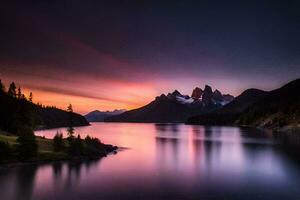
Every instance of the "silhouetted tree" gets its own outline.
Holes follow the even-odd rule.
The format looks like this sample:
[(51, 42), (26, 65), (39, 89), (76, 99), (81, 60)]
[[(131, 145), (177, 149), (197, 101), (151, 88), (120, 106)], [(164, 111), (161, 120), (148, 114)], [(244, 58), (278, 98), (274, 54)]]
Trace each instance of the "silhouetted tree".
[(82, 156), (84, 152), (84, 145), (82, 140), (79, 134), (77, 137), (69, 142), (69, 146), (68, 151), (69, 155), (73, 157), (76, 156), (74, 157), (78, 156)]
[(37, 154), (38, 147), (37, 144), (36, 139), (31, 129), (24, 129), (23, 133), (22, 135), (18, 137), (17, 142), (18, 142), (17, 149), (18, 154), (20, 158), (25, 159), (35, 157)]
[(74, 128), (71, 126), (67, 128), (67, 131), (68, 139), (73, 139), (74, 137)]
[(33, 94), (34, 93), (30, 92), (28, 100), (30, 101), (28, 102), (33, 102)]
[(20, 99), (22, 98), (22, 94), (21, 89), (19, 86), (17, 92), (16, 96), (19, 100)]
[(21, 99), (27, 100), (26, 96), (23, 94), (21, 95)]
[(16, 86), (14, 82), (12, 82), (9, 87), (8, 91), (8, 95), (13, 96), (11, 97), (16, 97)]
[(90, 136), (86, 136), (85, 140), (84, 138), (85, 148), (85, 153), (86, 155), (91, 157), (95, 156), (104, 155), (106, 154), (106, 149), (105, 145), (101, 143), (101, 141), (97, 138), (91, 138)]
[(74, 132), (74, 128), (72, 127), (73, 125), (73, 114), (72, 116), (73, 112), (73, 109), (71, 104), (69, 104), (68, 108), (67, 106), (67, 111), (69, 114), (68, 113), (69, 117), (68, 115), (69, 124), (68, 133), (69, 139), (72, 139)]
[(5, 90), (4, 84), (2, 82), (0, 78), (0, 92), (4, 92)]
[(63, 136), (62, 133), (58, 132), (57, 132), (53, 139), (53, 147), (54, 151), (59, 152), (59, 151), (63, 151), (65, 149), (65, 145), (63, 140)]
[(85, 139), (84, 139), (86, 144), (89, 145), (101, 145), (102, 144), (100, 140), (97, 138), (93, 138), (88, 135), (87, 135)]
[(70, 103), (69, 106), (67, 108), (67, 112), (71, 112), (72, 114), (73, 110), (72, 105)]

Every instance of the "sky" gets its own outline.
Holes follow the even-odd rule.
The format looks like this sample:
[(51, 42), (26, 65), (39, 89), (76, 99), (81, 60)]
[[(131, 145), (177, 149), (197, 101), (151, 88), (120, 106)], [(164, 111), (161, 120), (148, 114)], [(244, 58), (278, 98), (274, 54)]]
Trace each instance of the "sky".
[(237, 97), (244, 89), (253, 88), (272, 90), (294, 79), (299, 78), (300, 72), (300, 1), (277, 0), (269, 1), (260, 0), (246, 1), (221, 1), (185, 1), (181, 0), (147, 1), (79, 1), (75, 0), (47, 1), (15, 1), (0, 2), (0, 78), (7, 86), (12, 80), (22, 87), (25, 95), (32, 91), (34, 95), (34, 102), (65, 108), (71, 103), (75, 111), (84, 114), (94, 110), (132, 109), (145, 105), (162, 93), (172, 92), (176, 89), (182, 93), (190, 95), (196, 86), (203, 88), (205, 84), (211, 85), (213, 89), (218, 89), (223, 93), (229, 93)]

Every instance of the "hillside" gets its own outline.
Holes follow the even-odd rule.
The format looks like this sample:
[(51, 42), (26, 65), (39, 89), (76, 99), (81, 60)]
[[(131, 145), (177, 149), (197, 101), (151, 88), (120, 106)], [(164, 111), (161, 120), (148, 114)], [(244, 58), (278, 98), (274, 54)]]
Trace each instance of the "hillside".
[(299, 127), (300, 123), (300, 78), (285, 85), (278, 89), (269, 92), (268, 95), (253, 104), (246, 109), (242, 114), (237, 122), (239, 124), (248, 125), (261, 126), (271, 128), (275, 128), (287, 126), (295, 127)]
[(180, 122), (184, 121), (187, 117), (191, 115), (191, 113), (196, 113), (194, 112), (193, 112), (192, 108), (187, 107), (187, 106), (176, 101), (169, 100), (166, 96), (161, 96), (156, 99), (156, 100), (152, 102), (147, 105), (137, 109), (131, 110), (119, 115), (110, 117), (105, 119), (105, 121), (114, 122), (158, 122), (162, 123), (167, 122)]
[(80, 126), (89, 124), (84, 117), (76, 113), (70, 112), (65, 111), (57, 108), (51, 107), (43, 107), (39, 105), (34, 104), (30, 102), (25, 99), (18, 99), (7, 94), (8, 93), (0, 92), (0, 129), (6, 131), (13, 133), (18, 134), (31, 129), (42, 128), (51, 128), (67, 126)]
[(56, 108), (50, 107), (44, 107), (44, 108), (37, 106), (35, 109), (37, 110), (37, 114), (40, 119), (40, 123), (37, 125), (41, 128), (55, 128), (59, 127), (76, 126), (84, 126), (89, 125), (88, 121), (81, 115), (77, 113), (72, 112), (72, 113)]

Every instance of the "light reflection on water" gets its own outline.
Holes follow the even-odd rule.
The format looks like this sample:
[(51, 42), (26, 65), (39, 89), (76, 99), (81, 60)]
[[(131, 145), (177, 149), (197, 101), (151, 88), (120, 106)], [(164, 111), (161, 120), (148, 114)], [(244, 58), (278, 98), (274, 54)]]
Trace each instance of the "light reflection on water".
[[(98, 137), (102, 142), (130, 148), (97, 161), (83, 162), (79, 163), (69, 162), (38, 165), (29, 165), (0, 170), (0, 195), (6, 199), (260, 199), (300, 199), (300, 192), (298, 188), (300, 181), (300, 167), (294, 160), (277, 147), (276, 143), (269, 132), (264, 132), (252, 129), (242, 129), (235, 127), (214, 127), (192, 126), (177, 124), (138, 124), (116, 123), (93, 123), (92, 126), (76, 128), (76, 132), (84, 136), (88, 134), (94, 137)], [(57, 129), (39, 131), (35, 134), (51, 138), (56, 134)], [(65, 133), (65, 129), (58, 129)]]

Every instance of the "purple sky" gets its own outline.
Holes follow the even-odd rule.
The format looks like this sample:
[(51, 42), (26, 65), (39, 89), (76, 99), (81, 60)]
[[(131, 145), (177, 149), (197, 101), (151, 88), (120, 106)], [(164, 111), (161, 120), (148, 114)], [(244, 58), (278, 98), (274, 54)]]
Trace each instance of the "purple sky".
[(0, 44), (0, 78), (7, 84), (13, 80), (22, 86), (25, 92), (33, 91), (37, 102), (64, 107), (71, 102), (77, 112), (84, 113), (96, 109), (135, 108), (143, 105), (162, 93), (172, 92), (175, 88), (186, 94), (190, 94), (195, 86), (203, 87), (208, 84), (224, 93), (237, 95), (247, 88), (254, 87), (267, 90), (273, 89), (291, 80), (299, 78), (300, 72), (300, 30), (299, 1), (217, 1), (159, 1), (110, 1), (100, 3), (96, 1), (60, 1), (56, 3), (52, 1), (28, 1), (24, 3), (9, 2), (0, 4)]

